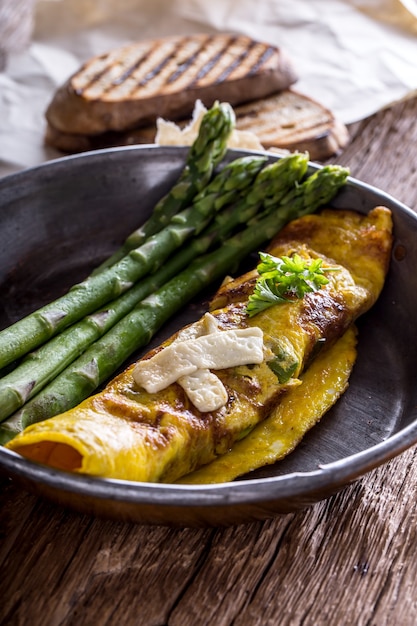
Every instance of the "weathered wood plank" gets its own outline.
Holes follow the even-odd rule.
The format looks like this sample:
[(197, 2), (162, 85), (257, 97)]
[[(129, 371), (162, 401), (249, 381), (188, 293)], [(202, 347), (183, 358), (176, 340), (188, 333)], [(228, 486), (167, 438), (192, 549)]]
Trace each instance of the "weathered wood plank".
[(369, 184), (376, 186), (415, 210), (417, 210), (417, 126), (415, 122), (417, 118), (417, 97), (401, 102), (386, 110), (379, 112), (370, 118), (354, 125), (350, 129), (352, 139), (343, 154), (330, 160), (350, 167), (351, 175)]

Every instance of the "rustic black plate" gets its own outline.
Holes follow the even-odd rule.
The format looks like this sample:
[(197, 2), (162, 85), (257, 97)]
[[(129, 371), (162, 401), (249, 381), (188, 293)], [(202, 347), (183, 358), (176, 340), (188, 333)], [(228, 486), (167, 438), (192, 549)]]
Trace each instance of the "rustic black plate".
[[(417, 214), (379, 190), (352, 179), (333, 204), (337, 208), (352, 208), (364, 213), (380, 203), (391, 208), (394, 216), (395, 242), (390, 270), (382, 296), (375, 307), (359, 321), (359, 354), (348, 391), (287, 459), (231, 483), (209, 486), (174, 486), (98, 479), (52, 470), (28, 461), (5, 449), (0, 449), (0, 469), (27, 489), (84, 512), (144, 523), (185, 525), (221, 525), (251, 521), (293, 511), (325, 498), (372, 469), (402, 452), (417, 441), (417, 387), (415, 383), (417, 332)], [(4, 327), (55, 297), (82, 278), (114, 249), (125, 236), (146, 218), (155, 202), (174, 182), (184, 164), (186, 149), (144, 146), (100, 151), (60, 159), (0, 180), (0, 327)], [(152, 343), (157, 342), (201, 314), (208, 293), (187, 307), (168, 324)], [(241, 156), (242, 152), (231, 151), (228, 160)]]

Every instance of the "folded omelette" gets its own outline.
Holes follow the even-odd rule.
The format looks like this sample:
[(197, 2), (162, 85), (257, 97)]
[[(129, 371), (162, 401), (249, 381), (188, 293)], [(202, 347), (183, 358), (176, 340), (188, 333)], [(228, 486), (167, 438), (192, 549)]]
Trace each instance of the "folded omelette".
[[(248, 298), (253, 292), (258, 276), (257, 270), (224, 282), (211, 302), (210, 311), (196, 322), (182, 329), (162, 345), (150, 352), (109, 383), (105, 389), (67, 412), (27, 428), (5, 446), (27, 458), (60, 469), (102, 477), (153, 482), (173, 482), (225, 455), (270, 415), (296, 388), (298, 401), (302, 403), (303, 375), (317, 356), (337, 344), (356, 319), (373, 305), (381, 292), (388, 268), (392, 241), (392, 223), (390, 210), (377, 206), (367, 216), (351, 211), (325, 209), (321, 213), (294, 220), (277, 235), (267, 250), (276, 257), (297, 255), (306, 260), (321, 259), (329, 283), (301, 298), (278, 304), (251, 316), (247, 312)], [(240, 345), (250, 346), (251, 359), (239, 361)], [(215, 348), (218, 341), (221, 348), (221, 359), (216, 361)]]

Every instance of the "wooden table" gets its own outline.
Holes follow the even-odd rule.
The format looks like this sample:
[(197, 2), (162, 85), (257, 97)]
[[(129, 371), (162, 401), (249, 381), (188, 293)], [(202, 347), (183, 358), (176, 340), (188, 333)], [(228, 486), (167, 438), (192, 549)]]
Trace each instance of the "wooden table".
[[(77, 624), (83, 626), (125, 625), (140, 626), (224, 626), (302, 626), (409, 626), (417, 624), (417, 505), (417, 451), (414, 447), (331, 498), (303, 511), (266, 521), (222, 529), (151, 527), (95, 519), (60, 508), (23, 491), (6, 479), (1, 479), (0, 507), (0, 574), (1, 580), (0, 623), (9, 625), (56, 626)], [(409, 99), (351, 127), (352, 141), (348, 148), (333, 161), (350, 167), (353, 176), (381, 188), (417, 211), (417, 99)]]

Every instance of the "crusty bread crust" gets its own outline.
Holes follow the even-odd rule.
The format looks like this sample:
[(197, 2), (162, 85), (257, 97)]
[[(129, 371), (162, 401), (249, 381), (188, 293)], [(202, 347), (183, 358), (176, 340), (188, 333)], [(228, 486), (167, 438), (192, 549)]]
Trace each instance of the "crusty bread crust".
[(94, 135), (86, 135), (65, 133), (58, 130), (48, 123), (46, 128), (45, 137), (45, 141), (46, 145), (66, 153), (75, 153), (120, 146), (125, 146), (141, 144), (154, 144), (156, 131), (155, 126), (149, 126), (122, 132), (110, 131), (105, 133)]
[(159, 117), (175, 120), (190, 116), (196, 100), (200, 99), (207, 107), (211, 107), (215, 100), (226, 101), (233, 105), (269, 95), (287, 88), (296, 81), (297, 75), (288, 57), (278, 48), (242, 35), (224, 34), (208, 35), (199, 34), (191, 36), (180, 36), (139, 42), (91, 59), (57, 91), (46, 112), (47, 121), (55, 130), (70, 134), (93, 135), (111, 131), (122, 131), (151, 124)]

